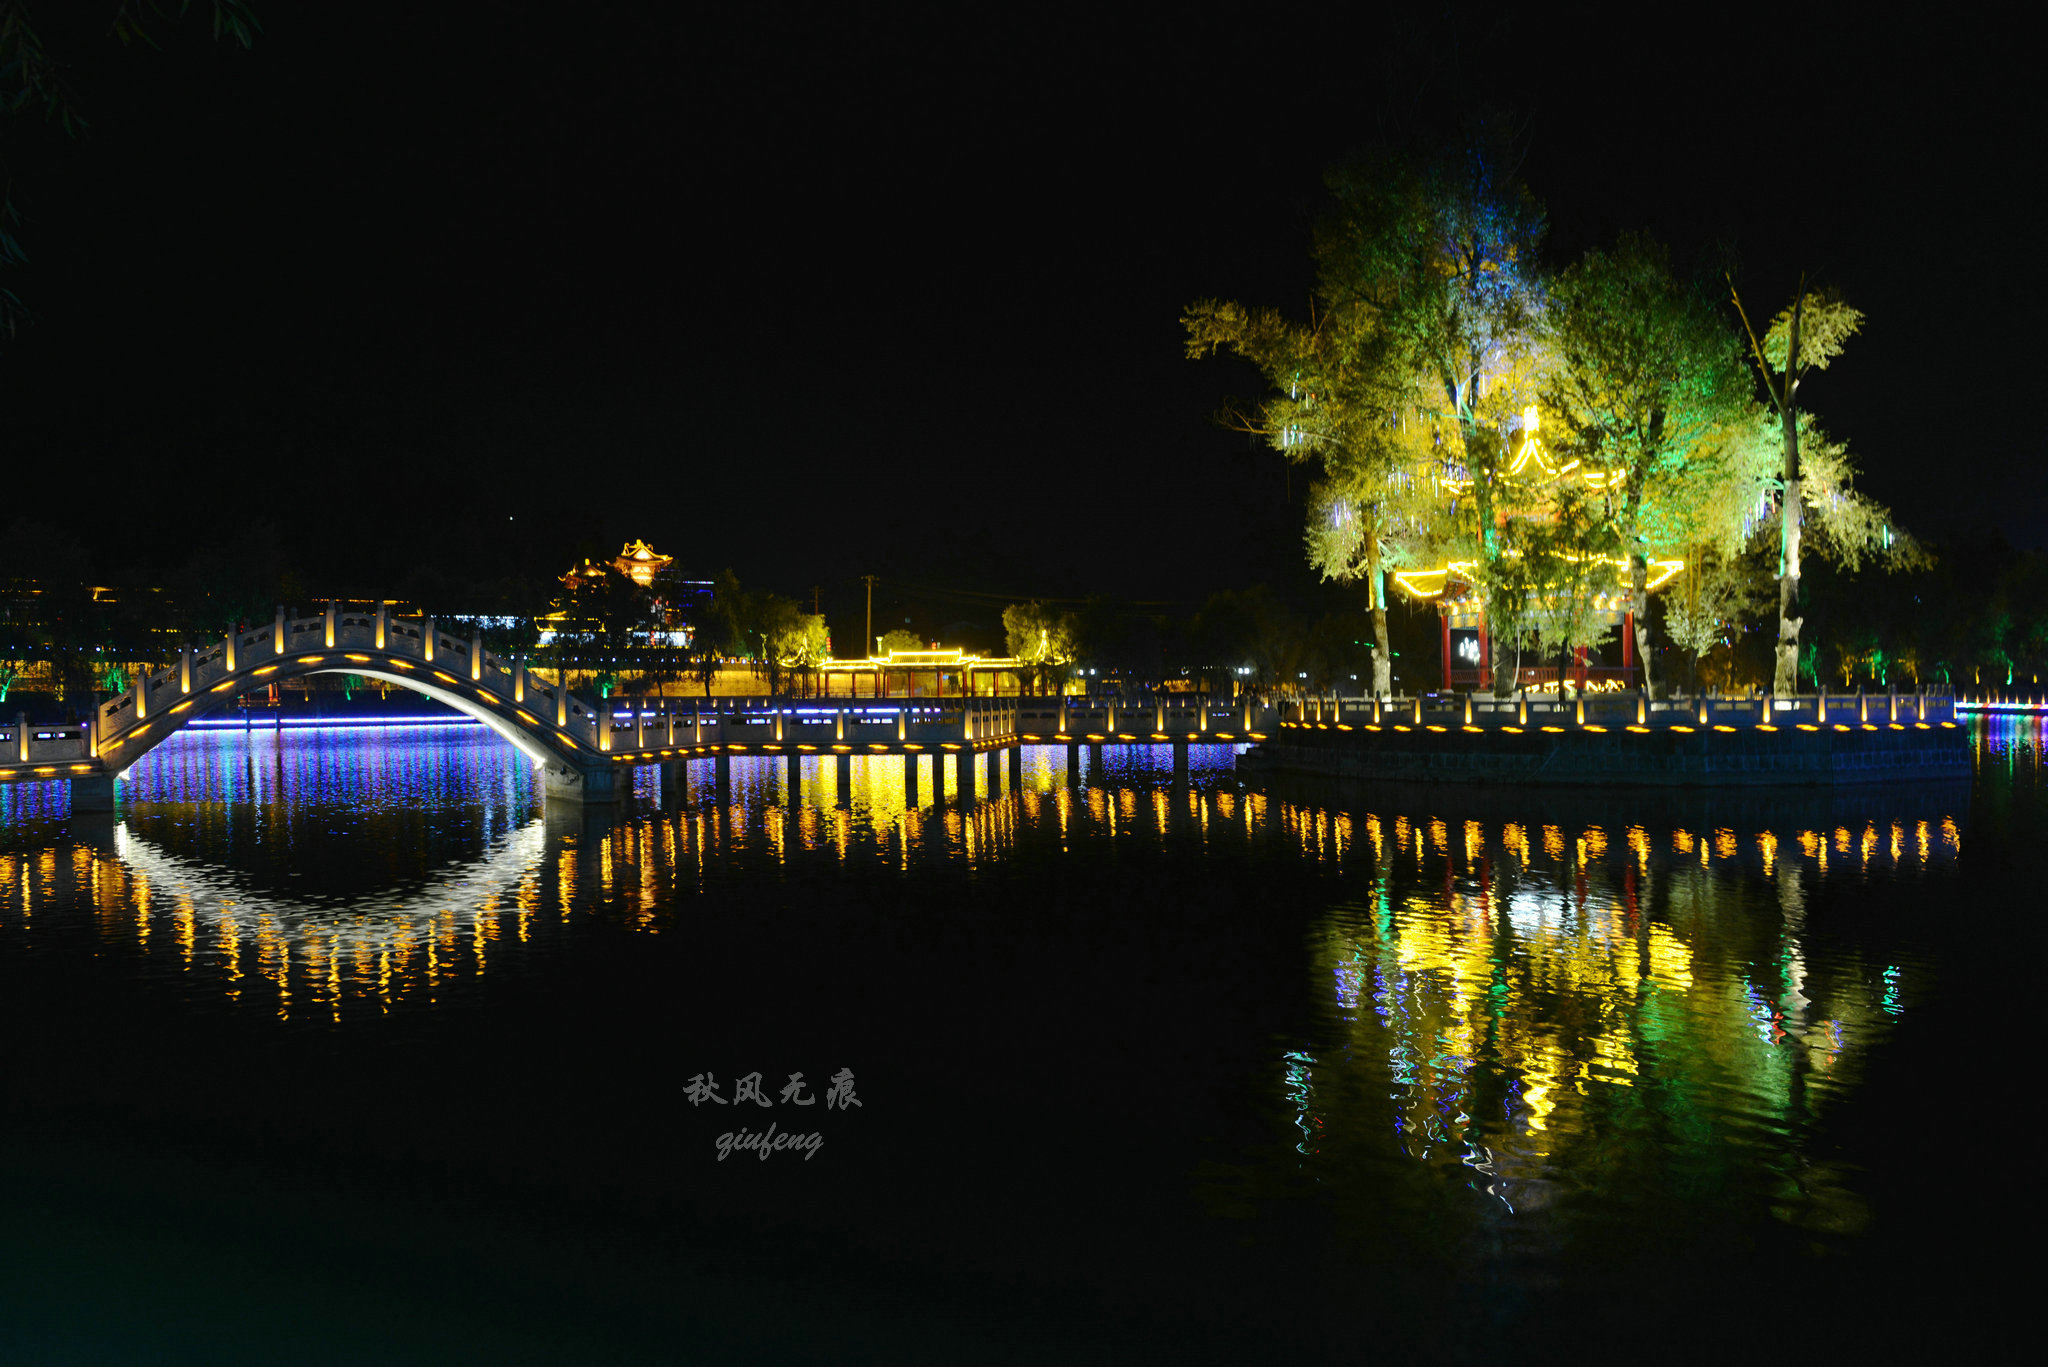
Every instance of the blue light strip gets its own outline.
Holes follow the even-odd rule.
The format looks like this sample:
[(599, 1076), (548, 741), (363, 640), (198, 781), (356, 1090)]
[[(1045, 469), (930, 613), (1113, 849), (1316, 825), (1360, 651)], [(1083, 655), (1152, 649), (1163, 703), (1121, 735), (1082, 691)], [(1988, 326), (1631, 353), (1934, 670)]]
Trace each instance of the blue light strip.
[(279, 729), (353, 729), (384, 726), (465, 726), (482, 725), (476, 719), (463, 716), (377, 717), (352, 718), (336, 717), (320, 717), (297, 719), (258, 719), (253, 716), (248, 719), (201, 719), (187, 723), (187, 729), (240, 729), (256, 730)]

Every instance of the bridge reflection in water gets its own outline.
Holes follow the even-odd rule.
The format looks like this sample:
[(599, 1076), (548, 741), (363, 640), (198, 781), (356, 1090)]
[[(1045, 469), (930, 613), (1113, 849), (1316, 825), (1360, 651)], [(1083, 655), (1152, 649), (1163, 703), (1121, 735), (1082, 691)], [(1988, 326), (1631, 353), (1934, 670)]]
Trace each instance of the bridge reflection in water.
[[(842, 788), (826, 758), (806, 759), (802, 780), (832, 797), (792, 805), (781, 758), (735, 759), (724, 801), (708, 775), (667, 792), (650, 769), (617, 815), (577, 808), (545, 820), (531, 767), (478, 733), (396, 729), (373, 734), (193, 734), (160, 748), (135, 769), (126, 816), (95, 839), (59, 839), (60, 788), (0, 790), (13, 847), (0, 849), (0, 936), (19, 947), (52, 930), (37, 911), (90, 899), (100, 939), (125, 945), (196, 990), (326, 1021), (441, 998), (576, 917), (605, 916), (654, 935), (690, 913), (692, 892), (800, 864), (905, 871), (1140, 846), (1201, 864), (1250, 858), (1303, 860), (1336, 880), (1313, 940), (1317, 993), (1345, 1024), (1347, 1051), (1370, 1044), (1396, 1085), (1395, 1129), (1415, 1158), (1462, 1163), (1503, 1179), (1582, 1125), (1590, 1100), (1685, 1059), (1783, 1099), (1795, 1071), (1823, 1096), (1912, 993), (1911, 972), (1859, 955), (1815, 960), (1803, 944), (1802, 907), (1811, 889), (1830, 880), (1939, 878), (1958, 852), (1963, 793), (1856, 814), (1838, 806), (1770, 827), (1716, 825), (1707, 811), (1664, 822), (1449, 817), (1441, 795), (1403, 807), (1338, 801), (1329, 786), (1240, 791), (1230, 748), (1203, 746), (1181, 782), (1167, 746), (1108, 752), (1070, 785), (1064, 747), (1026, 747), (1016, 782), (977, 771), (974, 801), (918, 799), (899, 757), (854, 757)], [(1300, 1097), (1304, 1153), (1339, 1143), (1321, 1109), (1328, 1065), (1299, 1050), (1283, 1063), (1287, 1093)]]
[[(1300, 1002), (1241, 1085), (1256, 1133), (1200, 1167), (1201, 1207), (1228, 1220), (1305, 1191), (1360, 1229), (1417, 1188), (1446, 1229), (1509, 1220), (1505, 1241), (1550, 1239), (1558, 1221), (1712, 1221), (1728, 1203), (1768, 1210), (1817, 1241), (1860, 1237), (1871, 1218), (1865, 1179), (1807, 1144), (1825, 1117), (1863, 1086), (1870, 1055), (1925, 998), (1934, 969), (1910, 935), (1877, 935), (1863, 919), (1814, 909), (1884, 884), (1938, 907), (1966, 838), (1967, 791), (1861, 791), (1761, 809), (1590, 798), (1580, 807), (1466, 791), (1401, 793), (1294, 780), (1243, 786), (1228, 748), (1199, 748), (1183, 770), (1169, 745), (1102, 750), (1072, 782), (1064, 746), (1027, 746), (1018, 771), (973, 769), (974, 799), (909, 792), (902, 756), (833, 757), (803, 759), (793, 804), (785, 758), (735, 756), (724, 791), (707, 776), (669, 788), (646, 770), (616, 810), (546, 806), (531, 764), (476, 731), (221, 735), (174, 739), (136, 765), (120, 822), (72, 820), (54, 786), (0, 792), (0, 952), (18, 956), (67, 938), (211, 1010), (280, 1018), (286, 1029), (349, 1031), (370, 1017), (480, 1009), (486, 978), (548, 978), (585, 934), (642, 937), (649, 953), (673, 953), (720, 918), (784, 919), (806, 936), (843, 888), (889, 886), (873, 939), (897, 938), (911, 919), (937, 915), (974, 955), (998, 955), (1023, 928), (952, 921), (979, 877), (1017, 879), (1100, 920), (1139, 915), (1144, 933), (1098, 943), (1136, 983), (1160, 972), (1159, 937), (1204, 938), (1213, 929), (1097, 898), (1139, 869), (1164, 905), (1227, 882), (1248, 925), (1268, 924), (1298, 957)], [(1232, 990), (1213, 980), (1186, 984), (1186, 1011)]]

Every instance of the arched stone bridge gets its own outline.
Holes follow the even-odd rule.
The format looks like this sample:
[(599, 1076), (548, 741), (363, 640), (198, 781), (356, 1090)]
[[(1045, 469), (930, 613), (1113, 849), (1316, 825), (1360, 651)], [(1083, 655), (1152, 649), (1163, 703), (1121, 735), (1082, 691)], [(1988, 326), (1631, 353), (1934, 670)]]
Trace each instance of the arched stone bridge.
[(374, 613), (347, 612), (332, 604), (323, 615), (289, 620), (281, 608), (273, 623), (200, 646), (187, 646), (171, 667), (137, 677), (129, 689), (98, 707), (90, 725), (25, 727), (18, 720), (8, 739), (10, 769), (29, 765), (37, 778), (72, 777), (75, 793), (90, 797), (88, 779), (110, 779), (192, 722), (257, 689), (309, 674), (344, 673), (393, 683), (433, 698), (491, 727), (546, 771), (548, 790), (576, 797), (594, 785), (609, 793), (610, 740), (596, 707), (528, 669), (484, 649), (480, 640), (456, 638), (429, 618), (401, 620), (381, 607)]
[(655, 712), (635, 698), (596, 703), (572, 695), (565, 685), (443, 630), (435, 621), (344, 610), (333, 604), (322, 615), (288, 620), (282, 609), (268, 626), (182, 650), (175, 665), (137, 678), (128, 690), (96, 708), (91, 724), (0, 725), (0, 780), (71, 780), (75, 810), (112, 810), (114, 777), (183, 728), (249, 692), (306, 674), (343, 673), (381, 680), (422, 693), (485, 724), (523, 752), (542, 770), (549, 800), (612, 801), (622, 768), (644, 763), (671, 765), (698, 758), (746, 753), (785, 755), (794, 767), (806, 755), (872, 753), (954, 755), (962, 767), (976, 754), (1030, 742), (1063, 743), (1259, 740), (1263, 718), (1189, 697), (1133, 709), (1108, 701), (1047, 698), (662, 700)]

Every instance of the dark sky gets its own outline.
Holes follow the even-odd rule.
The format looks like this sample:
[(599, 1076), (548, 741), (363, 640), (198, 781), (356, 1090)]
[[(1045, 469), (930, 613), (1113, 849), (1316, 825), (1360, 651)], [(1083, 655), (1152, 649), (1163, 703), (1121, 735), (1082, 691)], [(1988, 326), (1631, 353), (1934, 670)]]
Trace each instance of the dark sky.
[(644, 536), (691, 567), (852, 607), (861, 574), (999, 595), (1109, 593), (1177, 602), (1261, 579), (1299, 581), (1299, 476), (1208, 421), (1222, 398), (1258, 387), (1234, 362), (1183, 360), (1178, 310), (1207, 294), (1302, 308), (1320, 170), (1371, 139), (1445, 124), (1485, 101), (1509, 109), (1525, 135), (1524, 178), (1549, 210), (1556, 263), (1627, 228), (1648, 229), (1690, 262), (1730, 243), (1756, 309), (1774, 313), (1804, 270), (1869, 313), (1865, 334), (1803, 396), (1863, 460), (1866, 488), (1936, 542), (1991, 525), (2028, 547), (2048, 543), (2048, 502), (2032, 417), (2038, 127), (2019, 44), (1983, 29), (1812, 26), (1777, 36), (1728, 16), (1685, 30), (1556, 9), (1510, 21), (1382, 18), (1364, 9), (1184, 9), (1141, 22), (1044, 7), (1004, 20), (948, 7), (751, 7), (712, 23), (693, 6), (264, 6), (253, 52), (212, 44), (195, 20), (151, 51), (47, 22), (94, 128), (81, 140), (18, 123), (3, 144), (31, 267), (9, 273), (37, 320), (1, 357), (7, 486), (125, 562), (158, 569), (260, 517), (279, 523), (312, 579), (373, 594), (422, 558), (564, 561), (578, 545)]

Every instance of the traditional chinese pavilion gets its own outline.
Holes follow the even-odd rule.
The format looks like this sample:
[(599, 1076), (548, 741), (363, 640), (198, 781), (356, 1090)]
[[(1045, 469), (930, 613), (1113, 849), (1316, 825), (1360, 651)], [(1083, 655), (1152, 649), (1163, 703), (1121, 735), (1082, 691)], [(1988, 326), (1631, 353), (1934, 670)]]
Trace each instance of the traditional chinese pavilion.
[[(1433, 602), (1440, 614), (1442, 686), (1447, 690), (1468, 689), (1483, 691), (1492, 688), (1493, 645), (1488, 627), (1485, 600), (1470, 576), (1471, 564), (1456, 562), (1434, 571), (1399, 571), (1391, 577), (1410, 599)], [(1595, 662), (1586, 647), (1575, 650), (1570, 674), (1578, 691), (1629, 688), (1637, 682), (1634, 619), (1625, 590), (1595, 595), (1590, 605), (1595, 617), (1620, 631), (1619, 665)], [(1517, 682), (1519, 689), (1556, 685), (1556, 658), (1543, 659), (1525, 651)], [(1684, 568), (1681, 560), (1652, 560), (1647, 589), (1660, 588)], [(1626, 561), (1616, 561), (1617, 568), (1626, 572)]]

